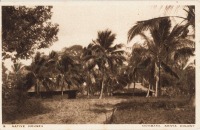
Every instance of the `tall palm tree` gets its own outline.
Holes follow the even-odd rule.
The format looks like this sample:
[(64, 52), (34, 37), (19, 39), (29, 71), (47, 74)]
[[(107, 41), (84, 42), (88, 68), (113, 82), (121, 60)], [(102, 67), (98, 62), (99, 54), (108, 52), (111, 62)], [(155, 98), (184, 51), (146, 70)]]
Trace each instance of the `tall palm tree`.
[(137, 45), (133, 46), (132, 55), (129, 61), (128, 68), (127, 68), (128, 70), (127, 71), (129, 76), (128, 76), (131, 81), (131, 84), (133, 81), (134, 85), (133, 92), (134, 95), (134, 92), (136, 84), (136, 75), (141, 75), (138, 73), (141, 73), (141, 69), (143, 69), (140, 64), (146, 57), (147, 59), (146, 51), (148, 50), (145, 48), (141, 46), (143, 45), (139, 45), (135, 44)]
[(27, 66), (27, 71), (28, 69), (30, 73), (28, 77), (30, 77), (31, 74), (32, 76), (32, 78), (28, 78), (33, 81), (35, 86), (35, 90), (38, 96), (40, 92), (40, 89), (43, 85), (47, 91), (50, 91), (51, 89), (49, 86), (49, 84), (53, 84), (54, 82), (52, 80), (51, 69), (49, 67), (51, 61), (48, 60), (48, 57), (46, 57), (40, 53), (38, 52), (37, 52), (30, 66)]
[[(185, 28), (185, 26), (179, 25), (174, 26), (172, 30), (170, 30), (171, 28), (171, 22), (169, 18), (167, 17), (163, 17), (159, 18), (156, 18), (144, 21), (140, 21), (128, 31), (128, 41), (132, 40), (134, 36), (139, 35), (143, 37), (145, 39), (146, 43), (147, 53), (148, 57), (145, 58), (143, 62), (150, 67), (150, 70), (153, 75), (156, 82), (156, 91), (155, 96), (158, 96), (158, 87), (160, 90), (160, 82), (159, 78), (160, 78), (161, 69), (162, 69), (166, 72), (169, 73), (178, 78), (178, 75), (169, 67), (168, 63), (173, 54), (177, 51), (178, 47), (182, 46), (182, 49), (186, 44), (187, 46), (189, 40), (187, 41), (184, 39), (185, 37), (183, 32)], [(150, 33), (150, 35), (144, 33), (147, 29)]]
[(60, 53), (52, 52), (51, 60), (50, 60), (53, 66), (51, 67), (55, 70), (54, 72), (56, 80), (56, 85), (60, 87), (61, 85), (61, 93), (63, 96), (63, 90), (66, 85), (69, 89), (74, 85), (78, 87), (83, 81), (83, 77), (81, 76), (82, 72), (82, 67), (80, 63), (80, 54), (74, 53), (76, 52), (72, 50), (75, 49), (74, 50), (78, 51), (82, 51), (80, 50), (73, 47), (72, 48), (72, 49), (68, 48), (66, 48)]
[(105, 82), (109, 75), (109, 70), (114, 73), (114, 67), (117, 65), (122, 65), (124, 60), (125, 60), (124, 56), (122, 54), (125, 52), (122, 50), (118, 50), (121, 49), (123, 45), (122, 44), (118, 44), (114, 45), (113, 46), (116, 35), (114, 34), (109, 30), (104, 30), (106, 31), (100, 31), (98, 32), (98, 36), (96, 40), (92, 40), (94, 41), (90, 44), (88, 46), (86, 49), (87, 50), (84, 55), (83, 57), (84, 61), (86, 61), (88, 65), (87, 66), (88, 69), (95, 68), (93, 67), (97, 66), (101, 73), (101, 89), (99, 99), (101, 99), (103, 95), (105, 84)]
[[(186, 47), (188, 48), (179, 48), (179, 49), (176, 54), (175, 57), (177, 59), (182, 62), (186, 61), (184, 65), (185, 66), (184, 69), (188, 66), (189, 62), (191, 62), (190, 58), (191, 59), (192, 57), (193, 59), (192, 61), (194, 61), (194, 59), (195, 53), (194, 55), (195, 47), (195, 6), (187, 6), (183, 9), (187, 12), (187, 15), (184, 19), (185, 22), (186, 20), (185, 26), (188, 27), (184, 32), (186, 36), (187, 34), (189, 39), (189, 40), (193, 42), (193, 44), (189, 44), (191, 45)], [(189, 29), (187, 29), (191, 26), (190, 32), (189, 33)]]

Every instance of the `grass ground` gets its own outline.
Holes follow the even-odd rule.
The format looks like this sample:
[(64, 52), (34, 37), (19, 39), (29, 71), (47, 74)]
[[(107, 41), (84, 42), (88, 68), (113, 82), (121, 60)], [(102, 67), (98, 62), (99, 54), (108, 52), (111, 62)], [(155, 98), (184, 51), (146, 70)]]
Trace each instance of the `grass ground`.
[(158, 98), (132, 97), (108, 97), (101, 100), (93, 98), (93, 99), (82, 98), (80, 99), (71, 99), (73, 100), (56, 98), (50, 99), (30, 99), (25, 103), (21, 109), (16, 109), (12, 108), (12, 105), (3, 105), (3, 123), (8, 124), (12, 123), (16, 124), (20, 123), (21, 124), (93, 124), (104, 123), (107, 116), (106, 113), (114, 108), (117, 108), (112, 119), (109, 123), (120, 124), (130, 124), (151, 123), (162, 124), (167, 123), (174, 124), (172, 123), (183, 124), (189, 124), (195, 122), (195, 109), (185, 104), (185, 100), (182, 98), (171, 99), (167, 98)]
[(186, 102), (180, 99), (172, 99), (168, 100), (162, 99), (152, 99), (151, 101), (149, 100), (143, 100), (143, 102), (131, 101), (121, 103), (116, 105), (118, 109), (117, 110), (114, 115), (114, 117), (112, 123), (115, 124), (195, 124), (195, 108), (192, 107), (188, 105), (186, 105)]

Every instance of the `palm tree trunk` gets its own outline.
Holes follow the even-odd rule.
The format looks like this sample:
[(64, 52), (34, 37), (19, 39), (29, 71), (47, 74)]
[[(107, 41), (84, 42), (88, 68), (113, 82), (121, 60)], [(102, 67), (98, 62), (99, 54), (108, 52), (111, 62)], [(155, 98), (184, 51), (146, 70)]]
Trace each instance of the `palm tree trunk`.
[(156, 88), (155, 93), (155, 97), (158, 97), (158, 90), (159, 78), (156, 78)]
[[(159, 89), (160, 89), (160, 60), (158, 61), (158, 67), (157, 64), (155, 64), (156, 68), (158, 68), (158, 75), (156, 74), (155, 79), (156, 79), (156, 90), (155, 90), (155, 97), (158, 97), (159, 96)], [(156, 72), (157, 73), (157, 72)]]
[(150, 89), (150, 83), (149, 86), (146, 97), (149, 97)]
[(161, 96), (161, 84), (160, 80), (161, 78), (161, 74), (160, 69), (161, 69), (160, 65), (161, 66), (159, 61), (159, 73), (158, 86), (158, 96)]
[(102, 99), (104, 88), (104, 76), (103, 76), (101, 88), (101, 90), (100, 94), (99, 99)]
[(61, 88), (61, 94), (63, 98), (63, 93), (64, 81), (63, 82)]
[[(152, 70), (150, 70), (149, 77), (149, 86), (146, 97), (149, 97), (150, 91), (151, 89), (152, 91), (152, 83), (153, 85), (152, 80), (152, 76), (153, 78), (152, 74)], [(151, 96), (153, 96), (153, 91), (152, 94)]]
[(87, 84), (87, 96), (89, 99), (90, 93), (90, 91), (89, 93), (90, 89), (90, 84)]
[(63, 96), (63, 86), (61, 92), (62, 98)]
[(90, 95), (90, 87), (92, 83), (89, 81), (91, 80), (89, 76), (89, 71), (86, 76), (87, 78), (87, 96), (89, 99)]
[(113, 96), (113, 94), (112, 91), (113, 93), (113, 88), (111, 88), (110, 91), (110, 96)]

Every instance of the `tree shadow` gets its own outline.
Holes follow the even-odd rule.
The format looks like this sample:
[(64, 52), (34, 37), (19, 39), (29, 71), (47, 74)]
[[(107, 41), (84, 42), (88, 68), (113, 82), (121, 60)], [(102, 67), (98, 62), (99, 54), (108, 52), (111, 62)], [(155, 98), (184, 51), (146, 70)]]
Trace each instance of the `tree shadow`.
[(51, 109), (46, 106), (45, 106), (42, 104), (42, 100), (40, 99), (28, 99), (25, 103), (21, 104), (13, 104), (11, 105), (9, 104), (2, 106), (2, 123), (8, 124), (12, 124), (15, 123), (15, 120), (20, 120), (32, 117), (33, 116), (34, 116), (51, 112)]

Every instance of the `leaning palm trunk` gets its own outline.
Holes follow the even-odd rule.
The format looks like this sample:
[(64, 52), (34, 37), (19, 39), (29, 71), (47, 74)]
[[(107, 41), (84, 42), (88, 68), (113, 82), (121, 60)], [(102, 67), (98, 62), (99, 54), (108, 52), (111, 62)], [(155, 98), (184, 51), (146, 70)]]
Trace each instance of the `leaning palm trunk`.
[(100, 94), (99, 99), (102, 99), (104, 88), (104, 76), (102, 82), (101, 90)]
[(149, 97), (150, 89), (150, 83), (149, 85), (146, 97)]
[[(150, 90), (154, 89), (152, 87), (153, 82), (152, 84), (152, 79), (153, 75), (152, 77), (152, 71), (150, 71), (149, 80), (149, 85), (146, 97), (149, 97), (150, 91)], [(153, 96), (153, 91), (152, 94), (151, 96)]]

